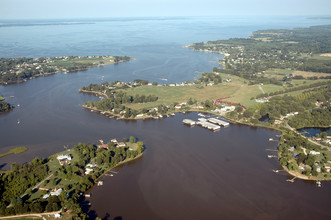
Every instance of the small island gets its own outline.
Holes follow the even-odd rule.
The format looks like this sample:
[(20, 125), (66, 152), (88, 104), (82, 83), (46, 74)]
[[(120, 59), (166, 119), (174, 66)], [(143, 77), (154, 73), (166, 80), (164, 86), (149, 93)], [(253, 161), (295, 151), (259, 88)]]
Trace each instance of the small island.
[(45, 76), (54, 74), (62, 72), (63, 73), (68, 73), (72, 72), (83, 71), (93, 67), (104, 65), (115, 64), (128, 61), (132, 59), (132, 58), (125, 56), (65, 56), (61, 57), (52, 57), (30, 58), (22, 57), (24, 58), (0, 58), (0, 83), (5, 85), (14, 83), (25, 82), (30, 79), (41, 76)]
[(87, 191), (91, 189), (94, 185), (102, 185), (101, 177), (110, 171), (109, 176), (113, 176), (117, 173), (111, 170), (120, 164), (128, 162), (142, 156), (145, 146), (132, 135), (129, 139), (125, 138), (121, 140), (114, 138), (107, 143), (101, 140), (98, 145), (80, 143), (72, 148), (44, 159), (36, 158), (29, 163), (21, 165), (13, 163), (10, 171), (5, 171), (0, 174), (0, 216), (8, 216), (26, 213), (26, 217), (33, 216), (51, 215), (55, 217), (61, 215), (66, 216), (66, 219), (82, 219), (87, 217), (83, 212), (79, 202), (91, 196)]
[(14, 108), (14, 106), (4, 101), (5, 99), (1, 94), (0, 96), (0, 113), (7, 112)]

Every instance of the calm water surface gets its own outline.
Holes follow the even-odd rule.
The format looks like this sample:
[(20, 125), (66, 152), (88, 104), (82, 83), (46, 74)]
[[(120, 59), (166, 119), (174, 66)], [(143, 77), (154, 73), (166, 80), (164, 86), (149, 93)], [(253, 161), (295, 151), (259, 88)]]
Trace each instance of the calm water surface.
[(80, 142), (96, 143), (100, 139), (109, 140), (114, 137), (121, 138), (133, 135), (144, 141), (147, 147), (144, 157), (121, 168), (118, 175), (104, 178), (104, 186), (92, 189), (92, 205), (88, 211), (92, 217), (96, 215), (110, 219), (121, 217), (125, 219), (306, 219), (330, 219), (331, 215), (328, 209), (330, 202), (330, 183), (323, 183), (323, 188), (316, 188), (314, 184), (300, 181), (290, 184), (285, 181), (288, 177), (285, 173), (275, 174), (271, 170), (280, 168), (276, 159), (267, 159), (268, 149), (276, 149), (276, 143), (269, 143), (268, 138), (277, 135), (274, 131), (234, 125), (215, 133), (198, 127), (190, 128), (181, 124), (181, 120), (185, 117), (196, 119), (196, 113), (185, 115), (180, 114), (163, 120), (127, 121), (108, 119), (80, 108), (83, 102), (90, 100), (96, 100), (94, 96), (79, 94), (78, 89), (87, 84), (113, 80), (130, 81), (141, 78), (162, 83), (182, 82), (198, 77), (200, 72), (211, 71), (222, 55), (191, 51), (182, 46), (195, 42), (249, 36), (253, 30), (269, 28), (281, 28), (304, 27), (317, 24), (327, 24), (328, 20), (314, 20), (301, 17), (292, 18), (180, 18), (91, 20), (69, 25), (63, 21), (44, 21), (42, 26), (39, 21), (6, 21), (0, 23), (0, 57), (30, 57), (76, 55), (127, 55), (137, 58), (132, 61), (115, 65), (94, 68), (87, 71), (69, 74), (59, 74), (29, 81), (26, 83), (0, 87), (0, 93), (7, 97), (16, 96), (6, 100), (13, 104), (21, 104), (14, 111), (0, 115), (0, 153), (7, 151), (15, 146), (28, 146), (29, 150), (22, 154), (0, 158), (0, 167), (7, 170), (13, 161), (22, 163), (30, 160), (37, 156), (46, 157), (62, 150), (64, 145), (72, 146)]

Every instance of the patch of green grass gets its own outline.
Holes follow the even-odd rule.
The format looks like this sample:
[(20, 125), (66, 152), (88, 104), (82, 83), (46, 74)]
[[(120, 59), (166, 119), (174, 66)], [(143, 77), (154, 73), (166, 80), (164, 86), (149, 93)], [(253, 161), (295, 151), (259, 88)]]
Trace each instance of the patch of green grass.
[(190, 86), (173, 87), (167, 86), (158, 87), (154, 86), (144, 86), (133, 88), (127, 90), (128, 94), (133, 95), (140, 94), (148, 95), (153, 94), (157, 96), (158, 100), (155, 102), (132, 104), (126, 106), (135, 109), (149, 108), (154, 107), (161, 104), (165, 105), (169, 105), (176, 102), (179, 103), (183, 102), (187, 102), (189, 98), (195, 98), (198, 102), (202, 102), (206, 100), (212, 100), (233, 95), (240, 87), (240, 85), (228, 84), (223, 83), (223, 84), (215, 86), (196, 86), (198, 85)]
[(286, 75), (291, 74), (295, 71), (294, 70), (288, 69), (270, 69), (266, 71), (265, 72), (266, 75), (270, 74), (275, 75)]
[(331, 61), (331, 56), (323, 56), (323, 54), (314, 54), (312, 57), (312, 59), (321, 60), (327, 60)]
[(77, 58), (70, 60), (61, 61), (57, 61), (53, 63), (52, 63), (49, 65), (56, 66), (69, 67), (73, 67), (74, 65), (74, 63), (87, 64), (89, 64), (98, 65), (103, 63), (105, 65), (113, 64), (114, 63), (111, 57), (105, 58), (98, 58), (94, 57), (90, 58), (83, 57), (85, 58)]
[(25, 151), (29, 149), (26, 147), (17, 147), (13, 149), (12, 149), (9, 151), (5, 153), (1, 154), (0, 153), (0, 158), (11, 154), (17, 154), (25, 152)]
[(5, 99), (1, 94), (0, 96), (0, 101), (6, 100)]

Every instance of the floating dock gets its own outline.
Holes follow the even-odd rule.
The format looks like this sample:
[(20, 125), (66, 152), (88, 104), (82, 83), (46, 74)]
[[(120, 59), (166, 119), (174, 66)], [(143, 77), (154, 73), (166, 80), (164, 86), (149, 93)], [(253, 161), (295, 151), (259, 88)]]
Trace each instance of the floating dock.
[(215, 124), (220, 125), (224, 127), (231, 125), (230, 124), (230, 123), (214, 118), (209, 118), (208, 121)]

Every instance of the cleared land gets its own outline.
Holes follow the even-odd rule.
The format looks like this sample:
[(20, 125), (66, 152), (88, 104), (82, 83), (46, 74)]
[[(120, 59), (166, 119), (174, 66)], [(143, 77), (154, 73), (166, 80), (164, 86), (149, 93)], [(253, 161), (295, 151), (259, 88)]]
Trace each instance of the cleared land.
[(306, 78), (309, 77), (320, 77), (331, 76), (331, 74), (327, 73), (310, 72), (307, 71), (295, 71), (293, 72), (293, 76), (295, 76), (300, 75)]

